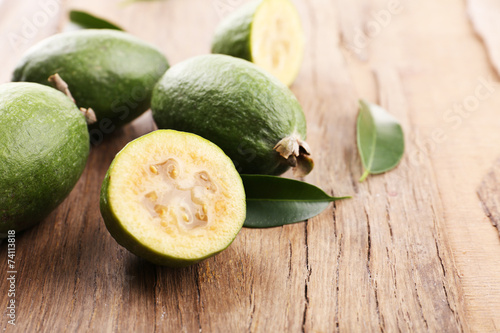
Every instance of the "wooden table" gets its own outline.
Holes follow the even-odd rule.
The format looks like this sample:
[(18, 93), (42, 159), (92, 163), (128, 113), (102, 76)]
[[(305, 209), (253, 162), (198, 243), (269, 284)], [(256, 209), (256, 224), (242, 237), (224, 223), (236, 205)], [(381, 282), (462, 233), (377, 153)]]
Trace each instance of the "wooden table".
[[(131, 140), (154, 129), (149, 112), (110, 139), (92, 149), (86, 170), (68, 199), (41, 224), (17, 236), (16, 327), (7, 324), (7, 254), (5, 242), (0, 246), (0, 279), (1, 329), (22, 332), (105, 331), (128, 332), (178, 331), (193, 332), (230, 332), (249, 331), (272, 332), (374, 332), (379, 331), (500, 332), (500, 236), (494, 224), (500, 220), (500, 87), (499, 83), (500, 55), (500, 4), (494, 0), (443, 1), (329, 0), (296, 0), (306, 34), (307, 46), (303, 67), (293, 89), (305, 110), (308, 121), (308, 141), (314, 153), (317, 169), (305, 179), (334, 195), (354, 195), (352, 200), (339, 202), (320, 215), (304, 223), (266, 230), (243, 230), (229, 249), (213, 258), (186, 269), (173, 270), (149, 264), (122, 249), (106, 231), (99, 212), (98, 199), (101, 181), (115, 153)], [(122, 25), (125, 29), (162, 49), (173, 64), (195, 55), (208, 53), (212, 34), (219, 20), (245, 0), (185, 0), (145, 1), (123, 6), (116, 0), (0, 0), (0, 82), (7, 82), (18, 59), (30, 45), (65, 28), (68, 9), (84, 9)], [(358, 97), (379, 103), (403, 122), (407, 144), (405, 158), (397, 170), (357, 183), (362, 172), (355, 142), (355, 123)]]

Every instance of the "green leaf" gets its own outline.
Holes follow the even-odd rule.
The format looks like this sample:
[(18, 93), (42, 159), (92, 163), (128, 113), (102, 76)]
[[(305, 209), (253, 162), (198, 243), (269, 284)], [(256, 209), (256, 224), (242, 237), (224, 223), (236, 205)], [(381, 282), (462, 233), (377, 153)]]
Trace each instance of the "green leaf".
[(82, 11), (74, 10), (70, 10), (70, 19), (71, 23), (70, 30), (85, 29), (102, 29), (123, 30), (122, 28), (110, 22), (98, 17), (92, 15), (86, 12)]
[(384, 109), (377, 105), (369, 103), (363, 100), (359, 100), (360, 106), (357, 122), (357, 145), (365, 171), (360, 180), (360, 182), (364, 181), (369, 174), (379, 174), (391, 170), (399, 164), (404, 152), (404, 137), (402, 128), (398, 121)]
[(251, 228), (265, 228), (285, 225), (303, 221), (319, 214), (333, 201), (351, 197), (331, 197), (319, 188), (307, 183), (295, 180), (278, 177), (262, 175), (241, 175), (245, 189), (247, 201), (247, 214), (244, 226)]

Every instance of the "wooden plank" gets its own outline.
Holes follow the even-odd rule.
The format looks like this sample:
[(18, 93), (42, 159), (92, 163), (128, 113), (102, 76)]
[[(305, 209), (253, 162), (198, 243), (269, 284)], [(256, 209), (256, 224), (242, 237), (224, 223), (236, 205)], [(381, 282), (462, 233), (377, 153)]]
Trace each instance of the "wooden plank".
[[(314, 152), (317, 168), (307, 179), (334, 195), (354, 194), (354, 199), (337, 203), (319, 216), (305, 223), (266, 230), (243, 230), (229, 249), (215, 257), (187, 269), (175, 270), (151, 265), (120, 248), (105, 230), (98, 209), (100, 183), (113, 157), (127, 142), (154, 129), (150, 112), (92, 149), (86, 171), (68, 199), (41, 224), (17, 236), (18, 282), (18, 325), (16, 331), (258, 331), (447, 331), (497, 331), (500, 325), (499, 239), (480, 206), (474, 191), (496, 158), (490, 154), (500, 136), (496, 114), (500, 101), (498, 94), (492, 93), (467, 117), (462, 117), (457, 130), (442, 117), (456, 101), (462, 102), (493, 74), (484, 49), (464, 17), (464, 5), (450, 0), (439, 2), (405, 2), (395, 9), (387, 1), (354, 1), (296, 0), (306, 31), (307, 48), (303, 67), (293, 89), (304, 108), (308, 122), (308, 141)], [(70, 0), (59, 5), (59, 13), (16, 53), (7, 39), (10, 31), (20, 31), (23, 17), (34, 18), (41, 4), (6, 0), (0, 3), (0, 49), (12, 51), (0, 53), (3, 66), (0, 82), (8, 81), (12, 69), (25, 47), (61, 28), (67, 20), (60, 10), (78, 7), (114, 21), (132, 33), (158, 46), (173, 63), (209, 51), (212, 33), (222, 16), (245, 1), (211, 0), (175, 0), (119, 5), (120, 1)], [(361, 97), (378, 102), (402, 121), (408, 145), (405, 158), (395, 171), (357, 183), (362, 171), (355, 144), (356, 99)], [(443, 128), (447, 138), (436, 144), (435, 131)], [(7, 294), (1, 293), (0, 304), (7, 304)], [(6, 257), (6, 247), (0, 247), (0, 257)], [(2, 319), (0, 328), (13, 329)], [(6, 280), (1, 279), (0, 290), (6, 290)], [(2, 260), (0, 270), (7, 271)]]
[[(418, 148), (409, 159), (418, 161), (420, 157), (430, 158), (443, 209), (442, 215), (445, 220), (443, 234), (450, 246), (463, 292), (465, 307), (465, 319), (473, 332), (497, 331), (500, 326), (500, 285), (494, 277), (499, 275), (500, 243), (498, 237), (481, 208), (476, 195), (477, 186), (497, 157), (499, 129), (497, 110), (500, 103), (498, 92), (498, 79), (480, 40), (470, 26), (466, 23), (465, 4), (460, 5), (452, 1), (435, 2), (401, 2), (403, 9), (399, 14), (392, 15), (390, 21), (368, 40), (369, 61), (363, 64), (350, 55), (347, 59), (358, 90), (364, 96), (373, 95), (374, 85), (368, 70), (378, 66), (398, 68), (410, 109), (410, 117), (418, 129), (411, 136)], [(374, 15), (388, 9), (389, 2), (374, 2), (364, 8), (367, 22), (375, 22)], [(350, 24), (353, 29), (361, 25)]]
[[(497, 79), (482, 44), (469, 25), (460, 23), (464, 21), (465, 4), (461, 7), (445, 2), (428, 4), (421, 7), (415, 20), (407, 23), (413, 25), (426, 20), (429, 31), (439, 31), (442, 36), (439, 40), (427, 43), (425, 48), (413, 50), (413, 57), (409, 54), (404, 55), (421, 66), (421, 71), (405, 74), (412, 79), (406, 81), (405, 90), (411, 92), (421, 91), (409, 94), (415, 121), (420, 124), (421, 132), (419, 145), (428, 147), (446, 219), (446, 233), (450, 243), (463, 290), (467, 312), (466, 319), (474, 332), (497, 331), (500, 326), (500, 297), (500, 285), (494, 277), (499, 275), (500, 242), (496, 233), (485, 216), (477, 197), (476, 190), (484, 175), (497, 157), (495, 142), (498, 138), (496, 110), (500, 102)], [(442, 12), (446, 10), (446, 18), (430, 18), (428, 12)], [(454, 121), (450, 122), (449, 115), (454, 116)]]

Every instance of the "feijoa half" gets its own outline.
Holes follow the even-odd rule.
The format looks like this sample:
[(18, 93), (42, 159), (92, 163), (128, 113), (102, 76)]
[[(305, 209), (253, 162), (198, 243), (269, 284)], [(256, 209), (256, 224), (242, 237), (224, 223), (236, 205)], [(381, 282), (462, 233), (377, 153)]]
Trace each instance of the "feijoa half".
[(196, 135), (170, 130), (159, 130), (143, 136), (131, 142), (117, 154), (108, 171), (102, 186), (100, 208), (106, 227), (119, 244), (138, 256), (156, 264), (174, 267), (188, 266), (219, 253), (230, 245), (243, 226), (246, 213), (245, 194), (241, 179), (232, 162), (218, 146)]
[(241, 173), (279, 175), (287, 170), (292, 166), (296, 168), (300, 176), (312, 171), (313, 163), (309, 156), (310, 150), (306, 142), (306, 119), (299, 102), (290, 90), (273, 76), (248, 61), (225, 55), (205, 55), (192, 58), (177, 64), (169, 69), (154, 88), (152, 100), (153, 117), (159, 128), (179, 130), (198, 134), (219, 146), (233, 161)]
[(168, 63), (164, 55), (155, 47), (127, 33), (115, 30), (97, 29), (82, 30), (66, 32), (52, 36), (40, 42), (27, 51), (18, 64), (14, 72), (12, 80), (33, 82), (50, 85), (48, 78), (57, 73), (67, 85), (78, 106), (82, 108), (93, 108), (98, 122), (91, 127), (97, 130), (90, 133), (93, 141), (100, 139), (98, 134), (110, 134), (116, 126), (122, 125), (131, 121), (140, 115), (150, 107), (151, 92), (155, 84), (168, 68)]
[(0, 234), (5, 236), (8, 230), (21, 231), (35, 224), (47, 216), (70, 193), (84, 170), (89, 152), (89, 137), (85, 117), (71, 100), (62, 93), (52, 88), (33, 83), (8, 83), (0, 85)]
[(299, 15), (293, 3), (289, 0), (254, 0), (241, 7), (222, 21), (216, 31), (212, 46), (212, 53), (226, 54), (250, 61), (274, 75), (286, 85), (291, 85), (298, 74), (302, 61), (304, 50), (304, 37)]

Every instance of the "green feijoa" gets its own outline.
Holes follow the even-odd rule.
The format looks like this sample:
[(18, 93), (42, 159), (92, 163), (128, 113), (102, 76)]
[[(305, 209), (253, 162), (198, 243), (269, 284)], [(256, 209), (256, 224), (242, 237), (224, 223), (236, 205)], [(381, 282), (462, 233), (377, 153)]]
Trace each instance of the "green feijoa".
[(62, 93), (54, 89), (35, 83), (7, 83), (0, 86), (0, 233), (4, 236), (10, 230), (20, 231), (33, 225), (47, 216), (70, 192), (83, 172), (89, 152), (89, 136), (85, 118), (72, 101)]
[(153, 91), (152, 104), (153, 117), (159, 128), (180, 130), (195, 133), (217, 144), (233, 161), (240, 173), (267, 174), (281, 174), (291, 166), (297, 166), (298, 174), (303, 175), (311, 171), (313, 164), (309, 156), (309, 148), (305, 141), (306, 133), (306, 121), (301, 106), (291, 91), (274, 77), (248, 61), (224, 55), (206, 55), (189, 59), (170, 68), (160, 80)]
[[(115, 30), (97, 29), (89, 29), (63, 33), (55, 35), (42, 41), (27, 51), (15, 69), (13, 76), (13, 81), (28, 81), (49, 85), (48, 78), (57, 73), (67, 84), (71, 93), (79, 107), (86, 108), (92, 108), (96, 114), (98, 123), (92, 126), (104, 134), (113, 131), (114, 127), (131, 121), (140, 115), (150, 107), (151, 92), (155, 84), (168, 68), (168, 62), (162, 53), (154, 47), (127, 33)], [(96, 135), (100, 133), (90, 133)]]

